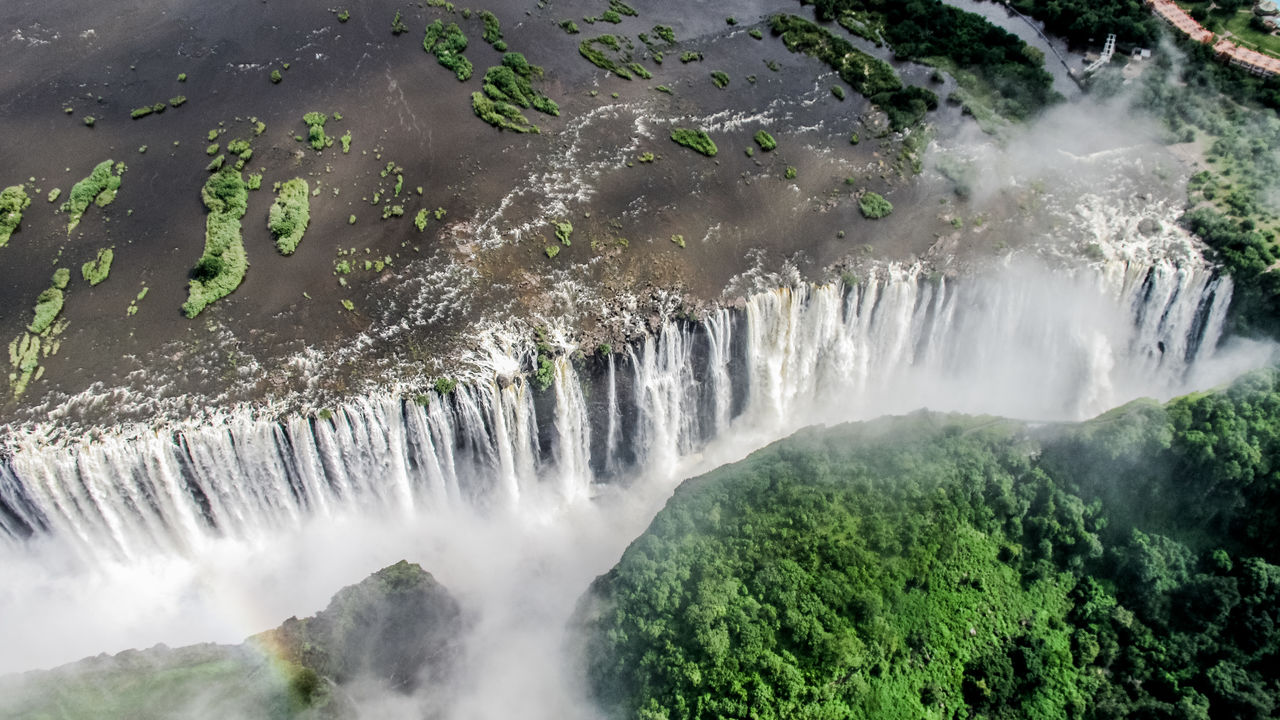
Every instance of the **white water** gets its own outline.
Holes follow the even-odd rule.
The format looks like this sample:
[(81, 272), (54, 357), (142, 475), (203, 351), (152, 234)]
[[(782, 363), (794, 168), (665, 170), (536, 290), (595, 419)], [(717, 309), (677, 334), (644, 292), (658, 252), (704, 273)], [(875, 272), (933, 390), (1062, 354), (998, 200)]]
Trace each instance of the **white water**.
[(464, 666), (459, 717), (562, 717), (582, 714), (579, 693), (554, 653), (574, 600), (644, 526), (678, 479), (732, 460), (803, 425), (865, 418), (922, 407), (1038, 419), (1083, 418), (1144, 394), (1162, 398), (1220, 383), (1270, 359), (1269, 346), (1219, 342), (1232, 285), (1197, 258), (1050, 268), (1033, 260), (959, 279), (933, 278), (919, 267), (880, 267), (867, 271), (856, 286), (799, 286), (751, 296), (742, 311), (717, 311), (701, 324), (668, 322), (661, 333), (607, 360), (592, 380), (562, 357), (555, 362), (554, 385), (538, 402), (529, 382), (509, 371), (533, 360), (496, 354), (492, 376), (425, 404), (385, 395), (354, 400), (325, 419), (260, 420), (234, 413), (215, 426), (107, 433), (102, 437), (50, 444), (40, 428), (12, 432), (0, 474), (0, 561), (7, 575), (0, 589), (0, 672), (55, 664), (104, 650), (211, 640), (235, 642), (292, 614), (314, 613), (336, 589), (403, 557), (420, 563), (456, 593), (477, 621)]

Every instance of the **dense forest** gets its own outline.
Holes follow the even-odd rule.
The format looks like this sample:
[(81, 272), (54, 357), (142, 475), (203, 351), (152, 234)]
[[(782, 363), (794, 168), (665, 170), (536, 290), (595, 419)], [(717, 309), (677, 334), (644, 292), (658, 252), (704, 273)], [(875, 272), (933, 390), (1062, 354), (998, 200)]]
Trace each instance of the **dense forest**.
[(808, 431), (685, 484), (612, 571), (597, 580), (579, 608), (586, 671), (597, 699), (616, 717), (912, 718), (1255, 718), (1272, 717), (1280, 688), (1280, 546), (1273, 522), (1280, 505), (1280, 477), (1271, 460), (1280, 455), (1280, 370), (1250, 374), (1228, 390), (1182, 398), (1165, 405), (1142, 400), (1080, 425), (1031, 428), (1011, 421), (927, 414)]

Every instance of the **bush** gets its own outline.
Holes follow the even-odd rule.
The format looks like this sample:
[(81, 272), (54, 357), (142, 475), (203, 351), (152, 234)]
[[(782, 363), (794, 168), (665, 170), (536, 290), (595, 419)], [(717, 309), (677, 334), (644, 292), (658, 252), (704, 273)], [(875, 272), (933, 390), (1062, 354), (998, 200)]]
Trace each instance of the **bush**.
[(774, 138), (766, 131), (762, 129), (755, 133), (754, 138), (755, 142), (759, 145), (762, 150), (767, 152), (776, 149), (777, 144)]
[(484, 27), (483, 39), (487, 42), (492, 45), (502, 40), (502, 34), (499, 19), (491, 12), (487, 10), (483, 10), (480, 14)]
[(307, 113), (303, 116), (302, 120), (308, 127), (308, 140), (312, 148), (318, 151), (332, 145), (332, 139), (328, 138), (324, 131), (324, 126), (327, 121), (327, 116), (323, 113), (312, 111)]
[[(31, 201), (23, 186), (17, 185), (4, 188), (0, 193), (0, 247), (4, 247), (9, 241), (13, 232), (17, 229), (22, 219), (24, 210), (29, 206)], [(55, 197), (51, 192), (51, 197)]]
[(188, 299), (182, 306), (183, 314), (192, 319), (211, 303), (233, 292), (242, 282), (248, 266), (241, 235), (241, 221), (247, 206), (248, 190), (240, 172), (227, 166), (209, 177), (202, 189), (202, 199), (209, 213), (206, 219), (206, 237), (204, 251), (193, 272), (189, 287)]
[(671, 139), (678, 144), (692, 149), (708, 157), (714, 157), (718, 151), (717, 147), (705, 131), (692, 129), (676, 128), (671, 132)]
[(558, 221), (553, 224), (555, 228), (555, 234), (557, 238), (563, 245), (567, 246), (571, 245), (570, 238), (573, 232), (573, 227), (570, 221), (566, 220), (564, 221)]
[(61, 209), (68, 214), (68, 233), (73, 232), (91, 202), (101, 207), (110, 203), (121, 184), (120, 174), (124, 170), (123, 165), (118, 166), (114, 174), (112, 170), (113, 162), (109, 159), (97, 164), (89, 176), (76, 183), (71, 189)]
[(397, 10), (394, 15), (391, 25), (391, 30), (394, 35), (398, 35), (408, 31), (408, 27), (402, 20), (401, 12)]
[(727, 73), (720, 71), (714, 71), (710, 74), (714, 84), (721, 89), (725, 88), (730, 82), (730, 78)]
[(301, 178), (294, 178), (283, 183), (274, 202), (269, 211), (268, 227), (274, 237), (277, 248), (282, 255), (290, 255), (295, 251), (305, 232), (309, 223), (309, 189), (307, 181)]
[(438, 19), (427, 26), (423, 44), (424, 50), (435, 55), (439, 64), (453, 71), (459, 81), (465, 81), (471, 77), (473, 70), (472, 64), (462, 54), (468, 46), (468, 40), (456, 23), (450, 23), (447, 27)]
[(113, 259), (113, 251), (110, 247), (99, 250), (95, 259), (82, 265), (82, 276), (91, 286), (95, 286), (107, 279)]
[(282, 77), (281, 72), (277, 69), (273, 69), (270, 74), (270, 80), (273, 84), (277, 84), (282, 81)]
[(892, 212), (893, 208), (892, 204), (886, 199), (878, 193), (868, 191), (859, 198), (859, 208), (863, 216), (869, 219), (879, 219), (887, 216)]

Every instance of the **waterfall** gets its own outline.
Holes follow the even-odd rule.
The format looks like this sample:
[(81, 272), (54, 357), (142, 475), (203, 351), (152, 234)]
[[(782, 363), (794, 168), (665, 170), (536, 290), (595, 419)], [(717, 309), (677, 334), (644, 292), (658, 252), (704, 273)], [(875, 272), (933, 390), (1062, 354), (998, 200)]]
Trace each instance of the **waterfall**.
[[(0, 471), (0, 544), (17, 553), (30, 538), (54, 538), (87, 558), (133, 559), (152, 553), (189, 554), (213, 539), (286, 532), (313, 517), (375, 509), (411, 515), (421, 508), (518, 508), (531, 494), (569, 504), (590, 497), (604, 483), (625, 482), (638, 470), (665, 478), (710, 441), (750, 429), (771, 440), (805, 424), (865, 418), (923, 407), (1044, 419), (1082, 418), (1138, 396), (1169, 397), (1192, 387), (1227, 379), (1201, 373), (1218, 354), (1232, 283), (1199, 258), (1140, 263), (1116, 261), (1071, 269), (1011, 266), (961, 278), (942, 277), (916, 265), (874, 266), (850, 284), (800, 285), (749, 296), (739, 309), (718, 309), (700, 322), (669, 319), (660, 331), (605, 358), (555, 359), (553, 387), (541, 393), (519, 374), (501, 374), (413, 398), (385, 395), (355, 399), (321, 416), (266, 419), (232, 412), (213, 424), (51, 441), (42, 429), (9, 430)], [(531, 357), (506, 356), (501, 367), (533, 366)]]

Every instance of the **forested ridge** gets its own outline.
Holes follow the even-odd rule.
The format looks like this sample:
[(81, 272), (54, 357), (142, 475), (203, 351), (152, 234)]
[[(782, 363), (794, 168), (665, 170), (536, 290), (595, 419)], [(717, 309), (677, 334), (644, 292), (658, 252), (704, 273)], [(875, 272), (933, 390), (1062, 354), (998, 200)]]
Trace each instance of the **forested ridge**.
[(1079, 425), (1032, 428), (1006, 420), (927, 414), (801, 432), (742, 461), (685, 483), (613, 570), (597, 579), (579, 609), (586, 672), (596, 698), (615, 717), (668, 718), (923, 718), (1264, 718), (1276, 711), (1280, 641), (1280, 571), (1274, 522), (1280, 485), (1272, 460), (1280, 454), (1280, 372), (1271, 369), (1248, 376), (1227, 390), (1182, 398), (1163, 406), (1141, 400)]

